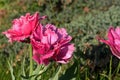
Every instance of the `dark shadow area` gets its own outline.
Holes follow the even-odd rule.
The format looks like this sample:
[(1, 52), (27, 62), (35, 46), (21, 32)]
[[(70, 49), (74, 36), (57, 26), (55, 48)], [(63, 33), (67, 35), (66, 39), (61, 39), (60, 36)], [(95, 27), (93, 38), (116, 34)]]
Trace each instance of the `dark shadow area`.
[(114, 73), (116, 70), (118, 66), (119, 60), (118, 58), (113, 55), (112, 54), (111, 49), (110, 51), (109, 47), (104, 44), (100, 44), (98, 45), (90, 45), (90, 48), (87, 49), (84, 56), (85, 59), (89, 59), (91, 61), (86, 65), (90, 68), (89, 71), (90, 69), (90, 74), (94, 74), (99, 72), (100, 73), (103, 71), (107, 70), (107, 75), (109, 72), (109, 68), (111, 56), (112, 56), (112, 68), (113, 78), (115, 74)]

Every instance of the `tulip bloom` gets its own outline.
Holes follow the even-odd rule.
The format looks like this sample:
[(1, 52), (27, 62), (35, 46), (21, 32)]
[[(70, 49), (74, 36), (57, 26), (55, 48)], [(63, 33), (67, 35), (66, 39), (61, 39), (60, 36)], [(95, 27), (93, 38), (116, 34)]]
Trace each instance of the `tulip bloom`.
[(99, 38), (98, 40), (102, 42), (103, 42), (109, 46), (113, 54), (114, 55), (118, 58), (120, 59), (120, 28), (118, 26), (115, 30), (113, 27), (110, 27), (108, 31), (108, 40), (106, 40)]
[(24, 16), (22, 16), (18, 19), (14, 19), (12, 23), (13, 23), (12, 28), (7, 30), (8, 31), (3, 32), (3, 35), (4, 33), (7, 37), (8, 39), (9, 37), (9, 42), (18, 41), (23, 41), (27, 38), (30, 37), (31, 34), (38, 25), (39, 24), (39, 20), (41, 19), (38, 12), (37, 11), (34, 15), (30, 15), (30, 13), (28, 13)]
[(71, 44), (70, 42), (72, 38), (68, 34), (64, 28), (57, 28), (53, 25), (52, 24), (48, 24), (44, 27), (40, 24), (34, 32), (31, 37), (31, 43), (33, 47), (33, 59), (39, 64), (46, 64), (46, 65), (48, 64), (50, 60), (52, 60), (56, 61), (60, 63), (65, 63), (63, 64), (67, 63), (72, 56), (73, 53), (75, 49), (74, 44)]

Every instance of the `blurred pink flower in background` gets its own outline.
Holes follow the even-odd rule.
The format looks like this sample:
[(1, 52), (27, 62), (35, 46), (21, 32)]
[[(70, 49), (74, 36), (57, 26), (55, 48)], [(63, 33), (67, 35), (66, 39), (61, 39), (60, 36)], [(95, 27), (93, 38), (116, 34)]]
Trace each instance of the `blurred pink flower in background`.
[(113, 54), (114, 55), (118, 58), (120, 59), (120, 27), (118, 27), (115, 29), (112, 27), (110, 27), (108, 31), (108, 40), (105, 40), (101, 38), (99, 38), (97, 39), (101, 42), (103, 42), (108, 45), (109, 45), (110, 48)]
[(28, 13), (24, 16), (22, 16), (18, 19), (14, 19), (12, 23), (13, 23), (12, 28), (7, 30), (8, 31), (3, 32), (3, 35), (4, 33), (7, 37), (8, 39), (9, 37), (9, 42), (18, 41), (23, 41), (31, 35), (32, 31), (34, 31), (34, 30), (39, 24), (39, 20), (44, 18), (45, 17), (41, 18), (40, 18), (39, 14), (37, 11), (34, 15), (30, 15), (30, 13)]
[(72, 38), (68, 34), (64, 28), (55, 28), (57, 27), (51, 24), (48, 24), (44, 27), (40, 24), (32, 35), (31, 38), (31, 43), (33, 47), (33, 59), (39, 64), (45, 64), (47, 65), (51, 59), (52, 60), (57, 61), (59, 63), (65, 63), (63, 64), (67, 63), (72, 56), (73, 53), (75, 49), (74, 44), (71, 44), (70, 42)]

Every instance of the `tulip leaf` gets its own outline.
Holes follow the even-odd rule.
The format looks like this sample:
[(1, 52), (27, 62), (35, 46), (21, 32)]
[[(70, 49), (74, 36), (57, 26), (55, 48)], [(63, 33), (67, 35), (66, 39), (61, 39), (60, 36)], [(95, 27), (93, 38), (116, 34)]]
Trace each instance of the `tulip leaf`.
[(55, 73), (52, 78), (48, 79), (51, 80), (58, 80), (59, 77), (58, 76), (61, 70), (61, 66), (58, 66), (58, 67)]
[(71, 67), (69, 67), (66, 71), (59, 79), (60, 80), (69, 80), (73, 79), (74, 80), (76, 74), (76, 70), (77, 66), (76, 68), (77, 64), (78, 63), (74, 63)]
[(15, 77), (13, 73), (13, 67), (11, 65), (9, 61), (8, 62), (8, 63), (11, 75), (12, 79), (13, 80), (15, 80)]

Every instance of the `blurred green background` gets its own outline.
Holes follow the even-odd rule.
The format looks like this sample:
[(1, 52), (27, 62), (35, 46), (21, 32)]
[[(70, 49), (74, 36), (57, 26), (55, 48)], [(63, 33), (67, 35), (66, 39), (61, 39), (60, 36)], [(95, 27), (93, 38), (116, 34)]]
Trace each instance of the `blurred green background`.
[[(111, 80), (120, 80), (120, 75), (119, 64), (118, 66), (119, 61), (116, 57), (112, 56), (108, 46), (98, 42), (96, 39), (97, 36), (101, 36), (105, 38), (106, 38), (107, 29), (111, 26), (115, 27), (120, 26), (120, 1), (118, 0), (65, 0), (0, 0), (0, 53), (0, 80), (12, 80), (11, 75), (11, 74), (15, 76), (16, 80), (22, 80), (21, 75), (24, 71), (25, 72), (24, 76), (28, 74), (29, 68), (29, 59), (28, 55), (29, 53), (27, 44), (14, 42), (13, 44), (8, 43), (8, 39), (1, 33), (4, 31), (10, 28), (12, 24), (13, 23), (11, 23), (13, 19), (18, 18), (22, 15), (24, 15), (29, 12), (29, 13), (33, 14), (37, 11), (39, 12), (41, 16), (46, 15), (49, 17), (45, 20), (41, 22), (44, 24), (49, 23), (51, 23), (59, 27), (64, 27), (73, 38), (72, 43), (74, 43), (76, 48), (76, 50), (70, 63), (66, 64), (67, 65), (62, 65), (62, 69), (59, 75), (59, 80)], [(56, 67), (59, 66), (57, 63), (53, 63), (51, 69), (42, 74), (42, 80), (48, 80), (55, 72)], [(13, 70), (13, 72), (10, 71), (10, 65)], [(11, 62), (9, 66), (8, 62)], [(23, 65), (25, 70), (23, 71)], [(36, 65), (36, 63), (33, 64)], [(111, 65), (109, 64), (112, 63)]]

